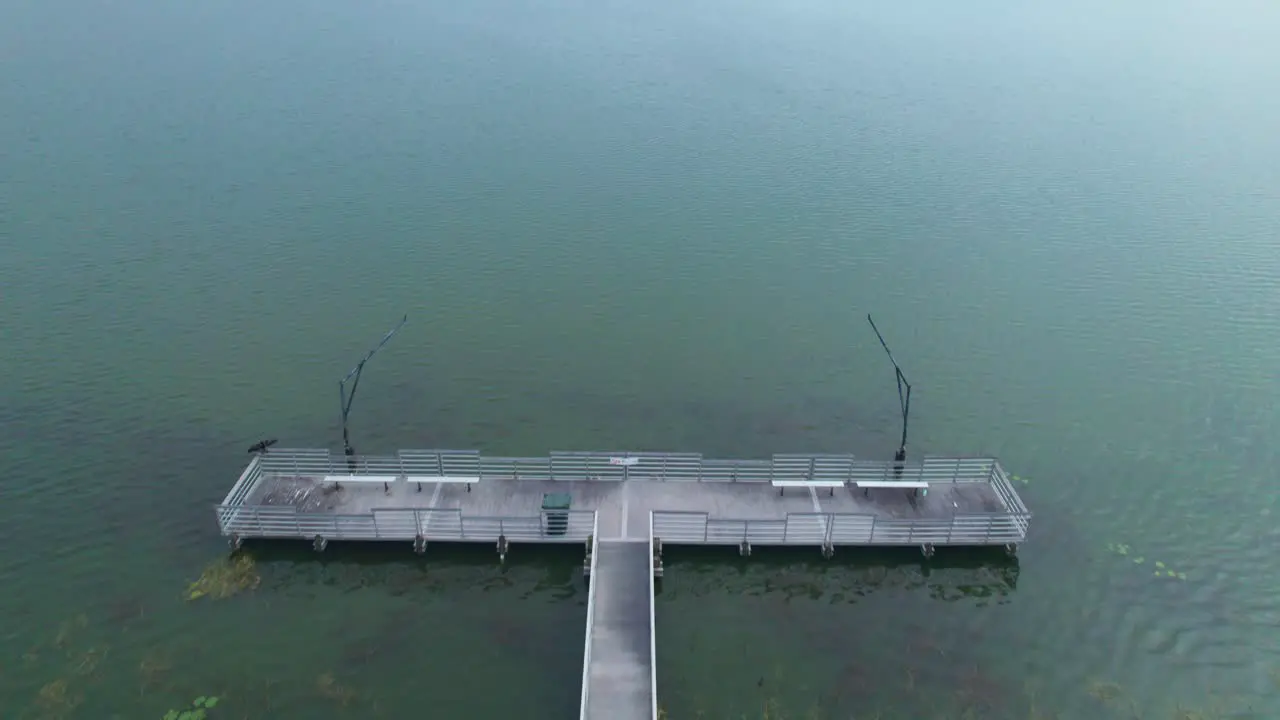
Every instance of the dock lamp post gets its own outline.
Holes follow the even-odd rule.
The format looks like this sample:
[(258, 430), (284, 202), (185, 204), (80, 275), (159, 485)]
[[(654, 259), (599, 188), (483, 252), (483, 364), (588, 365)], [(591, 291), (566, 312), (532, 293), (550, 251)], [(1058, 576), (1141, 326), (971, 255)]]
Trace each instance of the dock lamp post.
[[(344, 453), (347, 459), (349, 469), (354, 473), (354, 451), (349, 441), (348, 420), (350, 411), (362, 372), (367, 362), (403, 327), (407, 320), (407, 313), (398, 324), (371, 350), (359, 362), (339, 383), (341, 416), (341, 425), (344, 447)], [(345, 384), (352, 379), (352, 387), (350, 393), (346, 391)]]
[(895, 477), (900, 477), (906, 457), (907, 433), (911, 391), (911, 386), (893, 356), (882, 335), (876, 326), (870, 314), (868, 314), (868, 320), (894, 368), (902, 417), (902, 431), (900, 445), (894, 456), (894, 463)]

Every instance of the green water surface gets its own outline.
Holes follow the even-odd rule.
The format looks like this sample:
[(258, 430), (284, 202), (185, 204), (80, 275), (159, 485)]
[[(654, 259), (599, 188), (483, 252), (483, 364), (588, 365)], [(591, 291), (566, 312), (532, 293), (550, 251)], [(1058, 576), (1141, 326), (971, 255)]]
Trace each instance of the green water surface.
[(158, 718), (204, 694), (220, 698), (209, 718), (567, 718), (577, 712), (586, 595), (579, 551), (517, 547), (504, 568), (488, 547), (413, 555), (410, 548), (253, 547), (257, 588), (224, 600), (185, 600), (187, 585), (227, 552), (210, 511), (242, 469), (248, 444), (271, 435), (287, 446), (338, 446), (336, 380), (406, 311), (410, 322), (368, 369), (353, 410), (353, 440), (361, 453), (434, 446), (525, 456), (565, 449), (686, 450), (717, 457), (820, 450), (887, 458), (900, 431), (892, 372), (864, 318), (873, 313), (914, 385), (911, 452), (998, 454), (1037, 515), (1017, 563), (980, 553), (852, 552), (671, 552), (657, 605), (660, 702), (672, 720), (701, 717), (1030, 718), (1280, 718), (1280, 560), (1276, 559), (1280, 226), (1280, 16), (1273, 2), (1179, 2), (565, 1), (184, 3), (14, 0), (0, 8), (0, 717), (9, 718)]

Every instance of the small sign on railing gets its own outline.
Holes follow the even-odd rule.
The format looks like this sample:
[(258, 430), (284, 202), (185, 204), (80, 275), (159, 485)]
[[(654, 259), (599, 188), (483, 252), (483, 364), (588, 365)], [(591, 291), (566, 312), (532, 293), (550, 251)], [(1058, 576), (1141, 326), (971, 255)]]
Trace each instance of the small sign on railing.
[(636, 465), (640, 462), (640, 458), (634, 457), (611, 457), (609, 460), (610, 465), (628, 467)]

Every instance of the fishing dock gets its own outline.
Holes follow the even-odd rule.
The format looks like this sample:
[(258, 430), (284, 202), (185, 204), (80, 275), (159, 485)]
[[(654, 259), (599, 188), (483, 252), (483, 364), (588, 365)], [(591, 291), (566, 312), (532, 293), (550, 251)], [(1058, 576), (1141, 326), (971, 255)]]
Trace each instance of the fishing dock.
[(596, 719), (657, 718), (654, 581), (662, 575), (662, 548), (667, 545), (725, 545), (749, 556), (754, 545), (808, 546), (831, 558), (838, 548), (865, 546), (917, 546), (928, 557), (940, 546), (996, 546), (1012, 554), (1026, 537), (1031, 517), (1000, 463), (994, 458), (931, 457), (910, 461), (864, 461), (849, 455), (776, 455), (768, 460), (717, 460), (690, 453), (564, 452), (542, 457), (490, 457), (475, 451), (405, 450), (386, 456), (347, 456), (324, 449), (272, 449), (256, 454), (215, 512), (221, 533), (237, 548), (246, 539), (306, 540), (322, 551), (331, 540), (401, 542), (422, 554), (435, 542), (492, 543), (503, 560), (517, 543), (581, 544), (590, 585), (584, 648), (581, 717)]

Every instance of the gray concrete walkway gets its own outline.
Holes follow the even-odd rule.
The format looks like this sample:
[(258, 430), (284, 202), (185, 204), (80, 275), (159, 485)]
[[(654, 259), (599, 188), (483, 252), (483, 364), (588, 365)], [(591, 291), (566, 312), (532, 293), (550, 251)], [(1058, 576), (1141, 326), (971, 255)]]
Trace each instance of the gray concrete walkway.
[(591, 581), (594, 585), (593, 625), (589, 628), (591, 648), (590, 665), (587, 669), (588, 698), (584, 717), (589, 720), (653, 720), (653, 659), (651, 655), (651, 592), (649, 576), (649, 544), (644, 542), (602, 541), (598, 545), (595, 574)]

